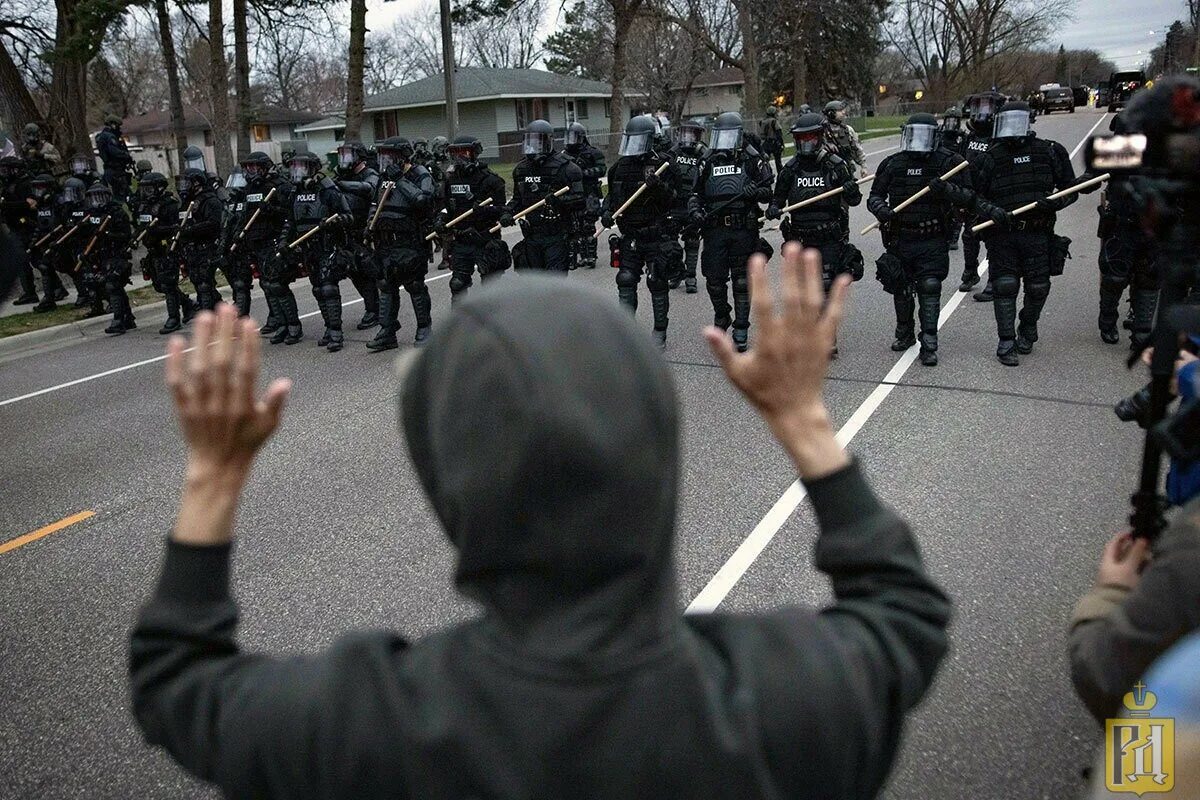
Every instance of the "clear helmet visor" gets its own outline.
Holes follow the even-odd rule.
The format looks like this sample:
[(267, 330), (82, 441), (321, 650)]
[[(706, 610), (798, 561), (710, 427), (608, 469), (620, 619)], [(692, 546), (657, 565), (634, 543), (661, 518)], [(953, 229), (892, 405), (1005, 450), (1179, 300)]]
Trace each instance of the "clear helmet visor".
[(337, 151), (337, 160), (339, 168), (344, 169), (349, 169), (357, 163), (357, 158), (353, 148), (347, 147), (340, 147)]
[(796, 148), (796, 152), (801, 155), (808, 156), (814, 155), (820, 148), (821, 144), (821, 135), (819, 131), (810, 131), (812, 132), (795, 133), (793, 136)]
[(292, 182), (297, 183), (301, 183), (312, 177), (313, 171), (310, 164), (306, 161), (296, 160), (289, 163), (289, 172)]
[(43, 199), (51, 194), (53, 187), (51, 184), (41, 183), (32, 183), (32, 189), (36, 198)]
[(942, 118), (942, 129), (946, 131), (958, 131), (961, 126), (961, 119), (957, 116), (949, 115)]
[(247, 184), (244, 173), (240, 171), (234, 171), (229, 176), (226, 182), (226, 188), (232, 190), (237, 190), (244, 189)]
[(568, 129), (565, 135), (565, 144), (568, 146), (577, 145), (581, 145), (586, 141), (586, 136), (583, 132), (572, 129)]
[(549, 138), (546, 134), (538, 133), (526, 133), (523, 138), (522, 145), (522, 153), (525, 155), (542, 155), (549, 154), (551, 150), (551, 144)]
[(78, 186), (73, 185), (69, 185), (63, 187), (62, 194), (62, 198), (64, 202), (71, 203), (78, 203), (82, 198), (82, 193)]
[(185, 159), (184, 169), (197, 169), (203, 172), (207, 172), (205, 161), (203, 154), (198, 154)]
[(1004, 111), (996, 115), (993, 132), (993, 138), (1018, 138), (1026, 136), (1030, 130), (1030, 114), (1023, 110)]
[(77, 175), (83, 175), (90, 171), (91, 167), (87, 158), (80, 156), (74, 156), (70, 163), (70, 169), (72, 174)]
[(687, 146), (697, 144), (700, 140), (701, 136), (699, 130), (693, 127), (681, 127), (677, 129), (677, 141), (681, 144)]
[(977, 97), (971, 99), (969, 106), (969, 111), (971, 119), (976, 122), (986, 122), (991, 119), (996, 110), (994, 99), (990, 97)]
[(260, 178), (264, 176), (266, 172), (266, 168), (264, 165), (256, 163), (247, 163), (242, 165), (243, 173), (248, 181), (249, 180)]
[(724, 129), (714, 129), (712, 133), (711, 142), (710, 146), (712, 150), (722, 150), (731, 151), (736, 149), (740, 146), (742, 139), (742, 128), (726, 128)]
[(177, 188), (180, 195), (186, 196), (191, 194), (195, 185), (193, 179), (189, 177), (182, 176), (177, 179)]
[(647, 153), (650, 149), (652, 135), (646, 131), (642, 133), (626, 134), (622, 135), (619, 151), (619, 156), (639, 156)]
[(926, 153), (931, 152), (935, 149), (937, 128), (933, 125), (925, 124), (911, 124), (903, 126), (901, 149), (903, 151)]
[(142, 198), (151, 199), (157, 196), (159, 192), (159, 186), (155, 183), (142, 183), (138, 188), (138, 193)]
[(393, 166), (399, 166), (400, 160), (393, 151), (378, 151), (378, 162), (380, 170), (386, 171)]
[(448, 154), (454, 164), (462, 166), (474, 161), (474, 148), (470, 146), (452, 146), (448, 147)]
[(112, 196), (110, 192), (92, 192), (87, 194), (87, 206), (91, 209), (101, 209), (108, 205)]

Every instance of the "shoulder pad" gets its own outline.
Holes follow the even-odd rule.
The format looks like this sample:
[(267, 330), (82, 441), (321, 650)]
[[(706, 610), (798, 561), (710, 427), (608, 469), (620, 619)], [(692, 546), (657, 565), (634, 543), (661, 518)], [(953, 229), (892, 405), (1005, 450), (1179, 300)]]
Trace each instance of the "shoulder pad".
[(337, 188), (335, 183), (330, 177), (326, 175), (322, 175), (320, 182), (320, 188), (325, 189)]
[(839, 166), (845, 163), (845, 160), (835, 153), (828, 150), (824, 150), (824, 155), (822, 160), (833, 166)]

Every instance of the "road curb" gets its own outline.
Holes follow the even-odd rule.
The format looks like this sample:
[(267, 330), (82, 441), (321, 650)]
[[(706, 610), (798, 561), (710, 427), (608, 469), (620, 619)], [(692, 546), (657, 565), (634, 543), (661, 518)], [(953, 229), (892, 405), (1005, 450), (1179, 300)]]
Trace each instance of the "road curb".
[[(105, 314), (101, 316), (79, 320), (7, 337), (0, 339), (0, 358), (5, 359), (31, 351), (43, 349), (51, 346), (73, 341), (108, 336), (102, 332), (112, 320), (111, 315)], [(133, 307), (135, 316), (151, 315), (155, 312), (163, 312), (166, 308), (165, 300)], [(225, 299), (231, 298), (231, 290), (227, 287), (220, 287), (221, 296)]]

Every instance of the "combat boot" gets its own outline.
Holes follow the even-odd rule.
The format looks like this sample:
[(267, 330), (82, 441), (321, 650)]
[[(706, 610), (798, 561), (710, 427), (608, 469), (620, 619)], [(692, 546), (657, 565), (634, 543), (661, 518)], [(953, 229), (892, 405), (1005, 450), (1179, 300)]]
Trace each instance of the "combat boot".
[(1019, 366), (1019, 358), (1016, 351), (1015, 340), (999, 340), (996, 354), (999, 361), (1006, 366)]
[(36, 313), (44, 313), (55, 309), (57, 305), (51, 295), (48, 295), (31, 310)]
[(274, 329), (274, 334), (269, 338), (269, 343), (274, 344), (278, 344), (283, 343), (288, 336), (288, 331), (286, 326), (281, 325)]
[(1136, 289), (1131, 294), (1131, 311), (1132, 323), (1130, 339), (1130, 350), (1137, 351), (1143, 349), (1153, 335), (1154, 317), (1158, 299), (1158, 290)]
[(666, 350), (667, 334), (667, 330), (654, 330), (653, 335), (655, 343), (659, 350)]
[(398, 348), (398, 341), (393, 327), (386, 323), (382, 323), (374, 339), (366, 344), (367, 349), (373, 352), (380, 352)]
[(329, 337), (327, 348), (329, 352), (337, 352), (343, 349), (344, 345), (344, 336), (341, 329), (333, 330), (327, 332)]
[(300, 324), (289, 325), (284, 329), (285, 333), (284, 343), (288, 345), (292, 345), (300, 342), (303, 338), (303, 330)]
[(362, 317), (355, 327), (359, 330), (366, 330), (376, 326), (379, 324), (379, 317), (377, 312), (367, 311)]
[(414, 345), (419, 347), (429, 338), (431, 331), (431, 326), (417, 327), (414, 339)]
[(688, 294), (694, 294), (698, 292), (697, 281), (695, 277), (686, 277), (684, 281), (685, 291)]
[(193, 319), (196, 313), (196, 305), (188, 294), (181, 294), (180, 298), (182, 317), (182, 323), (186, 325)]
[(964, 272), (958, 291), (961, 292), (968, 292), (982, 280), (978, 274), (972, 274)]
[(103, 333), (110, 335), (120, 335), (125, 334), (126, 330), (122, 320), (120, 319), (114, 318), (112, 322), (104, 329)]
[(984, 289), (974, 294), (973, 299), (977, 302), (992, 302), (994, 298), (992, 282), (989, 280)]
[(748, 349), (748, 328), (733, 328), (732, 337), (735, 347), (739, 353), (745, 353)]
[(919, 352), (919, 359), (921, 364), (925, 366), (936, 366), (938, 363), (938, 358), (936, 350), (930, 350), (922, 347)]

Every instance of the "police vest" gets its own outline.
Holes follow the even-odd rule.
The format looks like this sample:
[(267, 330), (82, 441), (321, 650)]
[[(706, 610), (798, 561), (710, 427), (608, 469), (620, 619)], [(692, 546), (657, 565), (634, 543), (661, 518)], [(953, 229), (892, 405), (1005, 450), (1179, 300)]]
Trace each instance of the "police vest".
[(319, 225), (325, 216), (325, 205), (321, 199), (321, 185), (307, 181), (307, 185), (298, 188), (293, 200), (292, 209), (292, 218), (296, 232), (303, 233)]
[(1050, 144), (1045, 140), (1029, 137), (1017, 140), (999, 140), (993, 143), (991, 151), (993, 169), (989, 200), (1007, 210), (1012, 210), (1047, 196), (1055, 191), (1054, 160)]
[(48, 205), (39, 205), (36, 214), (36, 220), (35, 224), (36, 230), (40, 233), (48, 232), (54, 228), (55, 224), (54, 220), (55, 216), (52, 208)]
[[(648, 174), (653, 173), (663, 162), (662, 158), (634, 156), (619, 158), (610, 176), (609, 194), (613, 198), (625, 202), (644, 184)], [(622, 228), (644, 228), (659, 225), (670, 208), (669, 204), (654, 200), (662, 195), (655, 195), (647, 191), (621, 215), (620, 220)]]
[[(274, 240), (283, 216), (280, 210), (280, 204), (287, 199), (286, 184), (280, 179), (274, 178), (258, 182), (247, 188), (244, 209), (245, 220), (242, 228), (245, 232), (244, 239), (251, 241)], [(262, 209), (253, 226), (248, 229), (244, 227), (258, 210)], [(272, 188), (277, 189), (270, 203), (264, 203)]]
[(339, 188), (341, 188), (357, 227), (363, 227), (369, 220), (370, 207), (379, 181), (379, 174), (368, 167), (357, 173), (339, 180)]
[[(712, 205), (729, 201), (743, 195), (754, 182), (747, 169), (748, 159), (743, 156), (735, 159), (719, 158), (710, 161), (701, 189), (702, 197), (706, 203)], [(732, 208), (737, 203), (730, 203), (730, 212), (738, 212), (739, 208)]]
[(982, 161), (984, 155), (990, 151), (992, 140), (989, 136), (972, 135), (965, 142), (962, 148), (962, 154), (970, 164), (972, 170), (977, 169)]
[(451, 216), (456, 216), (465, 212), (486, 199), (486, 191), (484, 184), (492, 173), (484, 167), (478, 166), (471, 169), (462, 169), (456, 166), (448, 172), (448, 185), (447, 208)]
[[(790, 178), (787, 199), (789, 205), (808, 199), (841, 186), (843, 176), (831, 161), (805, 157), (796, 157), (791, 160), (785, 168), (784, 174)], [(792, 224), (802, 229), (840, 221), (843, 211), (841, 195), (835, 195), (790, 213)]]
[[(386, 192), (386, 199), (379, 212), (380, 221), (407, 222), (415, 224), (428, 217), (431, 212), (433, 187), (432, 176), (423, 166), (413, 165), (407, 172), (401, 175), (394, 171), (389, 172), (379, 184), (380, 198)], [(412, 191), (428, 191), (430, 199), (423, 206), (409, 196)]]
[[(888, 185), (888, 203), (893, 209), (929, 185), (930, 181), (940, 176), (951, 168), (952, 155), (945, 151), (935, 151), (926, 155), (915, 155), (903, 151), (887, 158), (890, 181)], [(950, 210), (948, 204), (931, 193), (926, 194), (896, 215), (896, 223), (900, 228), (927, 225), (931, 222), (943, 220)]]

